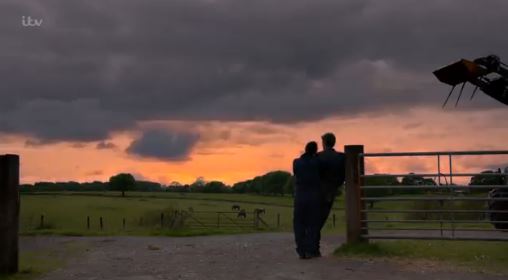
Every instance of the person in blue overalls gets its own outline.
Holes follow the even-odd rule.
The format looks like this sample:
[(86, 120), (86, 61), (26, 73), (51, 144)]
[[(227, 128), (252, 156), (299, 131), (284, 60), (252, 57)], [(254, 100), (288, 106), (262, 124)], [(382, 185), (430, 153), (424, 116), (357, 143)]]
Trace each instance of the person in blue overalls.
[(317, 156), (318, 146), (316, 142), (309, 142), (305, 148), (305, 153), (293, 161), (293, 171), (295, 178), (295, 187), (294, 210), (293, 224), (296, 246), (296, 250), (301, 259), (307, 259), (320, 256), (319, 249), (320, 212), (321, 193), (319, 172), (319, 164)]

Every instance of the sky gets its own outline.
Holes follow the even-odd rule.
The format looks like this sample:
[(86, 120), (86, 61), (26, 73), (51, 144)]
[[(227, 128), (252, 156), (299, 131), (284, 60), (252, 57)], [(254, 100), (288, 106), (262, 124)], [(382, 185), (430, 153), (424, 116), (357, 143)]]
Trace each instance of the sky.
[[(506, 34), (508, 2), (504, 0), (389, 0), (385, 1), (367, 0), (100, 0), (1, 0), (0, 7), (0, 154), (15, 153), (21, 155), (21, 182), (106, 180), (118, 172), (129, 172), (141, 180), (190, 183), (201, 176), (208, 180), (220, 180), (230, 184), (274, 170), (291, 170), (292, 160), (300, 155), (307, 141), (318, 141), (324, 132), (334, 132), (337, 137), (337, 149), (342, 150), (344, 145), (363, 144), (367, 152), (459, 150), (505, 150), (508, 134), (507, 111), (504, 105), (480, 93), (471, 102), (465, 97), (456, 109), (451, 101), (446, 109), (440, 108), (450, 88), (436, 80), (431, 71), (462, 58), (472, 59), (494, 53), (508, 61), (508, 38)], [(396, 160), (369, 160), (367, 170), (372, 173), (435, 171), (435, 158), (401, 158)], [(508, 166), (508, 157), (460, 157), (454, 163), (454, 171), (473, 171)], [(40, 26), (26, 26), (27, 17), (39, 21)], [(467, 96), (473, 89), (470, 84), (465, 91)]]

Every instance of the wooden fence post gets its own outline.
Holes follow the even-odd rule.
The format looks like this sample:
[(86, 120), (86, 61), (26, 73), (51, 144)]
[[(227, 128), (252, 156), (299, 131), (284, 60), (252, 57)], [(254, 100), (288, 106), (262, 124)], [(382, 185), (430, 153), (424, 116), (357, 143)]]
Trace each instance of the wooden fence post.
[(101, 216), (99, 220), (100, 225), (100, 229), (102, 232), (103, 228), (103, 217)]
[(19, 206), (20, 202), (19, 195), (19, 155), (2, 155), (0, 158), (0, 274), (14, 273), (18, 272), (19, 244), (18, 236), (19, 228)]
[(277, 216), (277, 228), (280, 228), (280, 213), (278, 213)]
[(89, 231), (90, 227), (90, 216), (87, 216), (87, 228)]
[(40, 229), (43, 229), (44, 227), (44, 215), (41, 215), (40, 218)]
[(336, 215), (334, 212), (332, 216), (333, 220), (333, 228), (337, 227), (336, 226)]
[(164, 213), (161, 213), (160, 218), (160, 220), (161, 230), (164, 226)]
[(347, 233), (347, 243), (349, 244), (359, 242), (369, 242), (364, 238), (362, 238), (362, 234), (367, 234), (367, 231), (362, 229), (363, 225), (361, 221), (366, 216), (361, 211), (364, 204), (361, 200), (361, 176), (364, 172), (364, 168), (363, 157), (359, 157), (364, 151), (363, 145), (345, 145), (346, 163), (346, 179), (345, 177), (346, 190), (345, 194)]

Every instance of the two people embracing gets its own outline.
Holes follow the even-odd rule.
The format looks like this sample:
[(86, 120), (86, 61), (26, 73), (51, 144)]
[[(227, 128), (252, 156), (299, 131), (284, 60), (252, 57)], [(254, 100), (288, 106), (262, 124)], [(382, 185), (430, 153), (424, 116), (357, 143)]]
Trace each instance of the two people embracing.
[(295, 191), (293, 225), (297, 253), (301, 259), (309, 259), (321, 256), (320, 247), (321, 231), (327, 220), (336, 197), (340, 192), (340, 188), (344, 182), (345, 176), (345, 155), (341, 152), (337, 152), (334, 148), (336, 141), (334, 133), (326, 133), (321, 137), (322, 143), (322, 151), (318, 151), (318, 144), (313, 141), (306, 144), (304, 153), (298, 158), (293, 161), (293, 172), (295, 179)]

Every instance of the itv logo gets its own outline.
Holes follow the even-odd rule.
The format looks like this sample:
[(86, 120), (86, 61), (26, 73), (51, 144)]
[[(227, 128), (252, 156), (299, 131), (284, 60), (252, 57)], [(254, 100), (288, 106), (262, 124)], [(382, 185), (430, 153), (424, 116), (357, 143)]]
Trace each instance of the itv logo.
[(42, 26), (43, 20), (44, 19), (34, 19), (29, 16), (22, 16), (21, 22), (23, 27), (38, 27)]

